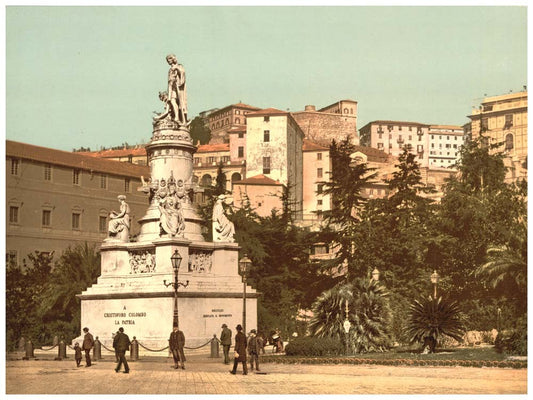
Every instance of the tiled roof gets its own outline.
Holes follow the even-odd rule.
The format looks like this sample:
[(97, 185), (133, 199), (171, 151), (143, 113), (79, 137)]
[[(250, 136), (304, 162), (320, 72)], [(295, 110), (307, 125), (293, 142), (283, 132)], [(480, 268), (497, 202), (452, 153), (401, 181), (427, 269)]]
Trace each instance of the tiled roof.
[(248, 113), (247, 116), (249, 118), (251, 116), (272, 115), (273, 114), (280, 114), (284, 115), (289, 114), (287, 111), (283, 111), (278, 109), (272, 108), (266, 108), (268, 109), (263, 109), (253, 112)]
[(227, 134), (246, 132), (246, 126), (232, 126), (227, 132)]
[(69, 152), (48, 148), (7, 140), (6, 141), (6, 156), (37, 161), (54, 165), (58, 165), (85, 170), (107, 173), (117, 175), (140, 178), (140, 176), (150, 176), (150, 167), (123, 162), (99, 158), (74, 152)]
[(360, 152), (366, 155), (368, 159), (367, 161), (370, 162), (383, 162), (381, 163), (387, 162), (390, 158), (391, 156), (383, 151), (372, 147), (362, 146), (357, 145), (353, 147), (355, 152)]
[(222, 143), (218, 144), (209, 144), (199, 145), (196, 153), (215, 152), (222, 151), (226, 151), (226, 152), (230, 150), (229, 145), (229, 143)]
[(101, 158), (113, 158), (129, 156), (129, 155), (136, 156), (146, 156), (146, 149), (142, 146), (134, 148), (126, 149), (111, 149), (98, 151), (86, 152), (77, 152), (77, 154), (87, 155), (89, 156)]
[(312, 141), (308, 139), (304, 139), (303, 142), (302, 150), (305, 151), (327, 151), (330, 149), (329, 148)]
[(276, 181), (262, 174), (260, 174), (243, 180), (234, 182), (233, 184), (238, 184), (259, 185), (276, 185), (278, 186), (283, 185), (278, 181)]
[(225, 111), (231, 108), (242, 108), (250, 110), (259, 110), (260, 108), (239, 102), (239, 103), (226, 106), (220, 109), (216, 109), (216, 110), (208, 114), (208, 116), (212, 116)]

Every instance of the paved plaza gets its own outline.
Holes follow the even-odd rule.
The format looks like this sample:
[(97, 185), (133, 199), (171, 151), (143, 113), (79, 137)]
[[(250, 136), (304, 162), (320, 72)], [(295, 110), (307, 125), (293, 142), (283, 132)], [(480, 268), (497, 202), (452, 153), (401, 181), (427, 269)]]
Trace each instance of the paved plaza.
[(246, 376), (242, 376), (242, 364), (237, 375), (229, 374), (230, 365), (223, 365), (220, 358), (209, 358), (208, 354), (197, 353), (188, 356), (185, 370), (174, 370), (172, 359), (167, 357), (143, 357), (135, 362), (130, 362), (130, 374), (114, 373), (115, 362), (112, 355), (106, 355), (104, 359), (95, 362), (90, 368), (76, 367), (72, 356), (62, 361), (55, 361), (49, 356), (30, 360), (10, 359), (6, 360), (6, 394), (217, 394), (221, 395), (242, 394), (527, 394), (527, 369), (476, 368), (462, 367), (409, 367), (370, 365), (298, 365), (271, 363), (261, 365), (262, 375), (251, 372)]

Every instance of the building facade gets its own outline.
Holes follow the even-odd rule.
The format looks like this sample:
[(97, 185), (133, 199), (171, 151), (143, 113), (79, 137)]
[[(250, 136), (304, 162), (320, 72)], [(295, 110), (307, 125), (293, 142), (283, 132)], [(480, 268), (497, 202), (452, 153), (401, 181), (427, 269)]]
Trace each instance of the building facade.
[(462, 126), (450, 125), (430, 125), (428, 134), (429, 138), (429, 167), (437, 167), (446, 168), (453, 167), (460, 159), (460, 153), (461, 147), (464, 143), (464, 129)]
[(247, 118), (247, 114), (251, 112), (257, 111), (261, 108), (259, 108), (242, 103), (238, 103), (216, 110), (208, 115), (208, 122), (211, 133), (211, 137), (210, 144), (227, 143), (229, 140), (227, 132), (233, 128), (241, 128), (246, 126)]
[(502, 95), (489, 97), (484, 99), (478, 108), (473, 110), (472, 114), (468, 116), (471, 120), (471, 137), (474, 139), (481, 137), (489, 138), (491, 144), (501, 144), (495, 151), (503, 151), (507, 156), (505, 162), (507, 167), (509, 167), (507, 179), (510, 180), (526, 177), (527, 173), (526, 163), (527, 157), (527, 91)]
[(143, 217), (148, 203), (147, 195), (136, 190), (141, 186), (141, 176), (150, 177), (149, 167), (113, 161), (16, 142), (7, 140), (6, 146), (6, 255), (7, 259), (20, 264), (31, 253), (37, 252), (52, 253), (58, 255), (69, 246), (85, 242), (99, 246), (107, 235), (110, 211), (119, 209), (118, 195), (126, 195), (126, 201), (130, 207), (130, 236), (135, 237), (139, 232), (139, 227), (136, 221)]
[(318, 144), (304, 138), (303, 145), (303, 208), (302, 223), (306, 226), (319, 226), (323, 220), (323, 212), (331, 209), (331, 202), (330, 195), (324, 194), (324, 182), (329, 181), (331, 170), (331, 164), (329, 152), (329, 148)]
[(292, 112), (294, 118), (300, 126), (305, 135), (305, 138), (322, 145), (329, 146), (332, 140), (340, 141), (349, 136), (352, 143), (357, 145), (359, 142), (357, 131), (357, 102), (352, 100), (341, 100), (323, 108), (317, 111), (315, 105), (306, 105), (304, 111)]
[(402, 153), (405, 146), (413, 153), (417, 155), (417, 162), (423, 167), (429, 166), (429, 150), (428, 152), (429, 139), (428, 135), (429, 129), (429, 125), (416, 122), (396, 121), (379, 120), (370, 122), (359, 130), (360, 143), (361, 145), (375, 148), (393, 156), (397, 157)]
[(246, 146), (246, 178), (262, 175), (289, 187), (291, 207), (296, 219), (301, 219), (303, 198), (303, 161), (302, 150), (304, 134), (290, 113), (271, 108), (248, 114), (247, 119)]

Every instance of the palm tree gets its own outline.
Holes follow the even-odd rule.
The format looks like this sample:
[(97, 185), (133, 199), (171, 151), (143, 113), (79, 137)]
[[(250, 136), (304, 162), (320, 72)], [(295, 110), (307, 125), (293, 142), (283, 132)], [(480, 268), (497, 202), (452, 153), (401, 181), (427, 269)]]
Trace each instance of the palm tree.
[(443, 336), (449, 336), (461, 342), (464, 330), (459, 308), (455, 301), (449, 301), (440, 297), (436, 298), (430, 296), (419, 301), (415, 300), (410, 306), (411, 313), (408, 325), (408, 333), (411, 338), (411, 343), (424, 342), (424, 346), (429, 340), (430, 346), (430, 352), (434, 352), (434, 348), (438, 340)]
[(491, 246), (487, 250), (488, 261), (477, 269), (475, 273), (478, 277), (485, 278), (494, 289), (506, 281), (514, 281), (519, 288), (525, 289), (527, 285), (527, 246), (524, 246), (526, 254), (521, 253), (506, 246)]
[[(390, 319), (390, 314), (387, 298), (388, 294), (382, 286), (377, 281), (365, 279), (359, 279), (351, 283), (339, 285), (323, 293), (313, 304), (313, 317), (310, 322), (309, 329), (311, 336), (337, 338), (344, 343), (347, 338), (343, 326), (347, 317), (351, 325), (348, 335), (348, 344), (354, 352), (382, 351), (389, 347), (390, 337), (388, 330)], [(346, 316), (346, 301), (349, 306), (349, 312)]]
[(44, 294), (40, 307), (44, 320), (50, 321), (60, 319), (76, 323), (79, 319), (79, 299), (75, 296), (80, 293), (93, 283), (95, 283), (97, 278), (100, 274), (100, 259), (99, 255), (96, 251), (94, 245), (90, 246), (86, 243), (83, 245), (78, 245), (73, 248), (67, 248), (63, 253), (53, 269)]

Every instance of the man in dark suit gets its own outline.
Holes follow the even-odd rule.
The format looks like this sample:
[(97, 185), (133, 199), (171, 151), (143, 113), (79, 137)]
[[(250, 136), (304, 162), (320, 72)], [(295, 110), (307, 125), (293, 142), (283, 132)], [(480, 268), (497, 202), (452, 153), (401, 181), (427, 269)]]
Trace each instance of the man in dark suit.
[(94, 345), (94, 340), (93, 335), (89, 333), (89, 329), (86, 327), (82, 329), (85, 334), (84, 339), (82, 344), (82, 348), (85, 352), (86, 363), (86, 367), (90, 367), (92, 365), (91, 361), (90, 352)]
[(240, 324), (236, 326), (237, 333), (235, 336), (235, 344), (234, 348), (235, 352), (233, 369), (229, 372), (235, 375), (237, 368), (239, 362), (242, 362), (243, 368), (243, 375), (247, 375), (246, 352), (247, 344), (246, 337), (242, 331), (243, 329)]
[(185, 337), (182, 331), (180, 331), (177, 323), (173, 323), (173, 330), (170, 335), (169, 342), (169, 346), (172, 353), (175, 365), (174, 366), (175, 370), (179, 368), (179, 364), (181, 361), (181, 368), (185, 369), (184, 363), (186, 359), (183, 350), (185, 343)]
[(120, 326), (119, 330), (115, 336), (113, 343), (113, 347), (118, 355), (118, 363), (114, 371), (118, 373), (123, 363), (124, 366), (124, 373), (129, 373), (129, 366), (126, 359), (125, 354), (126, 351), (129, 350), (131, 342), (128, 336), (124, 333), (124, 329)]
[(231, 340), (232, 334), (231, 330), (228, 328), (226, 324), (223, 324), (220, 339), (221, 345), (222, 343), (224, 358), (224, 364), (228, 364), (230, 363), (229, 356), (229, 352), (232, 342)]

